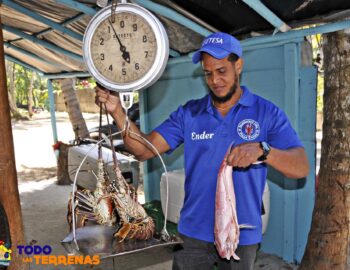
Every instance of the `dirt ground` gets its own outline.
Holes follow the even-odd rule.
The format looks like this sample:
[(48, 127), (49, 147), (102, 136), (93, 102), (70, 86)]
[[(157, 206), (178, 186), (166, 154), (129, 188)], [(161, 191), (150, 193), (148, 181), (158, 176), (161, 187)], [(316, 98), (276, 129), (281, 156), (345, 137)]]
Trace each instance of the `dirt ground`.
[[(68, 234), (68, 226), (66, 221), (67, 203), (72, 187), (56, 185), (56, 158), (52, 149), (53, 139), (50, 116), (46, 111), (35, 115), (33, 120), (27, 121), (17, 121), (12, 124), (17, 169), (26, 240), (41, 246), (48, 245), (52, 246), (52, 255), (67, 255), (66, 251), (60, 243)], [(164, 270), (171, 269), (172, 257), (172, 250), (168, 248), (157, 248), (146, 251), (122, 256), (115, 259), (104, 260), (101, 264), (92, 268), (97, 270), (108, 269), (123, 269)], [(275, 256), (259, 253), (255, 268), (256, 270), (297, 269), (295, 265), (285, 263)], [(67, 143), (74, 138), (72, 128), (66, 113), (56, 113), (59, 140)], [(44, 269), (57, 270), (66, 269), (70, 270), (77, 269), (91, 269), (87, 266), (81, 267), (64, 266), (40, 265), (31, 262), (30, 269)], [(84, 114), (88, 128), (97, 126), (99, 116), (91, 114)]]

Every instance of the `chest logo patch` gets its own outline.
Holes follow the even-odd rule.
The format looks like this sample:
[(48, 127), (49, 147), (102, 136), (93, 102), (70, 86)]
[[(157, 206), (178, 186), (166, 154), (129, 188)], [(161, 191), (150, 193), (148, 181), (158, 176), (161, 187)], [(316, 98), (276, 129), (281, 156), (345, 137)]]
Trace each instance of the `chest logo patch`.
[(259, 136), (260, 132), (260, 128), (259, 123), (254, 120), (250, 119), (246, 119), (244, 120), (243, 120), (238, 124), (237, 131), (240, 137), (245, 140), (250, 141), (254, 140), (255, 139)]

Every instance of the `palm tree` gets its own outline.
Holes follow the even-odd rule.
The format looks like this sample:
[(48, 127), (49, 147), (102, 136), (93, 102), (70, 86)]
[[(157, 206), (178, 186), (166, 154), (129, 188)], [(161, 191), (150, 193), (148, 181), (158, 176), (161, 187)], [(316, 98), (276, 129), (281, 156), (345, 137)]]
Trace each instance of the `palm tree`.
[(61, 88), (65, 102), (66, 107), (75, 135), (76, 139), (89, 138), (89, 132), (87, 128), (87, 126), (82, 114), (80, 107), (79, 102), (76, 95), (74, 86), (75, 84), (75, 79), (69, 78), (65, 79), (60, 80), (61, 86)]
[(332, 269), (341, 270), (350, 269), (350, 255), (349, 257), (350, 245), (350, 134), (350, 32), (347, 30), (324, 35), (323, 39), (325, 83), (324, 92), (324, 114), (323, 133), (321, 159), (318, 188), (313, 216), (312, 224), (305, 253), (299, 269), (304, 270), (327, 270)]
[(8, 99), (10, 111), (12, 116), (16, 119), (25, 119), (25, 118), (20, 112), (17, 107), (16, 102), (16, 98), (15, 77), (15, 65), (14, 63), (9, 61), (5, 61), (6, 69), (7, 76), (9, 80), (8, 85)]

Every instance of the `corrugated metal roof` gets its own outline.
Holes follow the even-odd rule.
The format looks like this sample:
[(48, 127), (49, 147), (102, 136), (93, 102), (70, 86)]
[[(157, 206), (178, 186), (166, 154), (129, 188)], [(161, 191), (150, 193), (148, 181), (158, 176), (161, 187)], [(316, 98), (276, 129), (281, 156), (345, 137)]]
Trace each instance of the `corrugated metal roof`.
[[(257, 32), (264, 34), (270, 34), (277, 28), (251, 8), (248, 4), (258, 2), (264, 5), (282, 21), (292, 26), (298, 26), (308, 24), (342, 20), (349, 16), (350, 0), (294, 0), (289, 1), (269, 0), (262, 1), (244, 0), (220, 0), (216, 1), (190, 0), (134, 0), (138, 4), (156, 5), (151, 11), (159, 17), (166, 29), (169, 37), (170, 47), (174, 55), (180, 56), (192, 52), (200, 46), (204, 33), (217, 30), (232, 33), (242, 40)], [(0, 9), (3, 28), (5, 54), (12, 60), (25, 64), (44, 74), (56, 74), (76, 72), (87, 72), (82, 56), (82, 37), (92, 14), (99, 9), (94, 0), (86, 1), (60, 0), (2, 0), (2, 5)], [(202, 31), (198, 31), (184, 22), (184, 18), (192, 20)], [(64, 33), (60, 30), (53, 30), (46, 20), (64, 27)], [(167, 16), (163, 8), (175, 15)]]

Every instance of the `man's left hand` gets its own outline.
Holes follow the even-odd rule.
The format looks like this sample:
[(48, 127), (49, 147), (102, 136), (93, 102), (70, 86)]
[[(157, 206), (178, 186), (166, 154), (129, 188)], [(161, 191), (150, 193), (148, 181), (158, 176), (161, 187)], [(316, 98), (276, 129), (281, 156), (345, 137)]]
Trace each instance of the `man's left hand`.
[(259, 142), (254, 142), (252, 143), (246, 143), (235, 146), (231, 151), (227, 158), (227, 164), (234, 167), (238, 167), (245, 168), (256, 162), (259, 157), (263, 154), (263, 151), (260, 146)]

